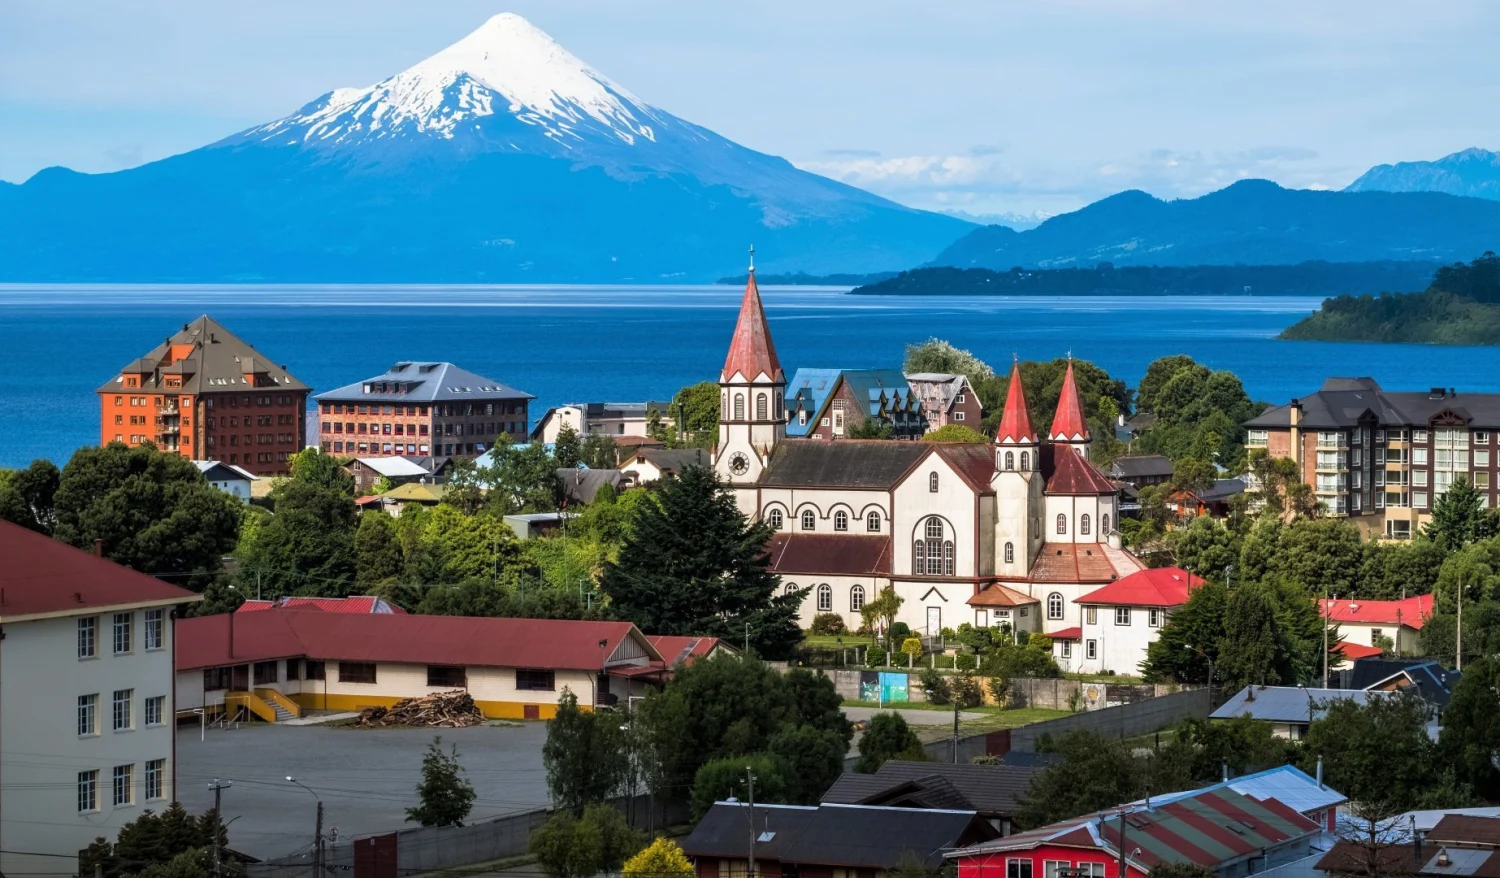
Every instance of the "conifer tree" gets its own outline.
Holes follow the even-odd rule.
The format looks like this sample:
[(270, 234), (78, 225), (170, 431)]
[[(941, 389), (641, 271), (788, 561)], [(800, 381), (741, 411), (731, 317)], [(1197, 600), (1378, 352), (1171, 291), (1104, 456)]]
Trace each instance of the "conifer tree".
[(459, 826), (469, 814), (476, 796), (473, 786), (464, 778), (455, 745), (446, 755), (441, 748), (441, 736), (437, 736), (429, 745), (423, 759), (421, 780), (417, 787), (419, 805), (406, 810), (407, 820), (426, 826)]
[(1437, 498), (1432, 508), (1432, 519), (1425, 529), (1425, 535), (1447, 552), (1456, 551), (1473, 542), (1494, 535), (1496, 530), (1494, 517), (1484, 508), (1484, 498), (1472, 485), (1466, 477), (1457, 477), (1448, 490)]

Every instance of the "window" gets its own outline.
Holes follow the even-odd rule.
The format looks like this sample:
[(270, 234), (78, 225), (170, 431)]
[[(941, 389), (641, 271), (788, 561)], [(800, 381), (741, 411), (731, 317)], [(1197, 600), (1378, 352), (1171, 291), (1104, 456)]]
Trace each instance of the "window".
[(1044, 863), (1044, 878), (1062, 878), (1061, 871), (1072, 868), (1069, 861), (1046, 860)]
[(743, 421), (745, 414), (745, 402), (743, 394), (735, 393), (734, 398), (733, 413), (735, 421)]
[(768, 400), (765, 393), (761, 393), (756, 395), (756, 419), (763, 422), (769, 418), (768, 405)]
[(1067, 528), (1066, 515), (1062, 513), (1059, 513), (1056, 518), (1056, 534), (1063, 535), (1067, 533)]
[(1013, 470), (1015, 461), (1014, 452), (1006, 450), (1004, 458), (1004, 470)]
[(1060, 657), (1066, 659), (1071, 658), (1071, 650), (1072, 642), (1068, 640), (1062, 640), (1060, 643)]
[(132, 647), (132, 613), (118, 613), (113, 615), (113, 652), (117, 655), (129, 653)]
[(825, 583), (818, 586), (816, 590), (816, 595), (817, 607), (819, 612), (831, 612), (833, 603), (832, 600), (832, 590), (831, 586)]
[(784, 517), (781, 509), (771, 509), (767, 517), (769, 523), (773, 529), (779, 531), (783, 529), (784, 523)]
[(1488, 431), (1475, 431), (1472, 438), (1474, 444), (1490, 444), (1490, 439)]
[(145, 612), (144, 648), (148, 651), (161, 650), (164, 646), (164, 609), (152, 609)]
[(1472, 454), (1474, 468), (1490, 467), (1490, 450), (1475, 450)]
[(1085, 642), (1085, 658), (1091, 660), (1097, 659), (1098, 655), (1097, 642), (1096, 640), (1090, 639)]
[(555, 680), (554, 671), (549, 669), (516, 669), (516, 689), (523, 691), (555, 691)]
[(963, 404), (965, 401), (965, 395), (961, 393), (955, 395), (954, 404)]
[(805, 510), (801, 515), (801, 529), (805, 531), (810, 531), (815, 529), (815, 514), (810, 510)]
[(134, 728), (132, 713), (133, 689), (115, 690), (113, 694), (112, 711), (112, 731), (127, 731)]
[(1148, 627), (1160, 627), (1163, 621), (1164, 611), (1160, 608), (1148, 608)]
[(1080, 518), (1080, 535), (1090, 535), (1091, 531), (1091, 520), (1089, 514), (1083, 514)]
[(913, 556), (913, 575), (923, 575), (925, 571), (925, 543), (922, 539), (914, 541)]
[(963, 421), (965, 418), (965, 413), (961, 411), (954, 412), (954, 421)]
[(1010, 542), (1005, 542), (1003, 552), (1005, 564), (1014, 563), (1014, 545)]
[(134, 804), (133, 773), (133, 765), (114, 766), (112, 779), (113, 795), (112, 800), (115, 807), (127, 806)]
[(866, 516), (867, 526), (867, 532), (873, 533), (877, 533), (881, 531), (881, 521), (879, 513), (872, 511)]
[(1030, 860), (1016, 859), (1007, 859), (1007, 871), (1006, 878), (1033, 878), (1033, 865)]
[(77, 697), (77, 733), (79, 737), (98, 735), (97, 714), (98, 694), (92, 694)]
[(204, 668), (204, 691), (217, 691), (230, 689), (232, 682), (232, 669), (228, 667)]
[(799, 426), (805, 426), (808, 421), (808, 414), (806, 410), (798, 410), (798, 422)]
[(1247, 432), (1246, 446), (1265, 446), (1268, 441), (1268, 431), (1263, 429), (1252, 429)]
[(164, 779), (166, 759), (154, 759), (146, 762), (144, 775), (145, 799), (149, 801), (163, 799), (165, 787)]
[(97, 656), (97, 635), (98, 617), (87, 617), (78, 619), (77, 624), (78, 659), (91, 659)]
[(154, 696), (144, 700), (144, 723), (148, 726), (155, 726), (164, 724), (165, 696)]
[(305, 679), (310, 681), (317, 680), (324, 680), (326, 675), (326, 668), (325, 663), (321, 661), (307, 660), (305, 668), (306, 675)]
[(360, 683), (373, 684), (377, 682), (376, 664), (368, 662), (339, 662), (339, 683)]
[(865, 591), (862, 585), (857, 584), (851, 587), (850, 596), (850, 608), (851, 612), (859, 612), (865, 604)]
[(278, 662), (274, 661), (254, 662), (253, 669), (253, 681), (255, 685), (270, 685), (278, 682)]
[(834, 513), (834, 531), (848, 531), (848, 516), (847, 512), (841, 510)]
[(1373, 628), (1371, 631), (1371, 645), (1373, 646), (1378, 644), (1383, 635), (1383, 630), (1378, 628)]
[(427, 670), (427, 685), (431, 687), (462, 688), (466, 686), (466, 668), (461, 666), (428, 665)]
[(94, 770), (78, 772), (77, 795), (78, 811), (81, 813), (99, 811), (98, 790), (99, 770)]
[(929, 491), (935, 493), (939, 491), (939, 477), (938, 473), (934, 472), (929, 474)]
[(1101, 534), (1106, 535), (1110, 534), (1110, 517), (1108, 513), (1106, 513), (1101, 516)]
[(1114, 615), (1115, 625), (1120, 626), (1129, 626), (1131, 623), (1131, 611), (1129, 607), (1114, 607)]
[(944, 558), (944, 562), (943, 575), (953, 576), (955, 571), (955, 549), (954, 544), (951, 540), (943, 542)]
[(1047, 618), (1050, 620), (1059, 620), (1064, 618), (1064, 601), (1063, 597), (1060, 593), (1054, 592), (1048, 595), (1047, 600)]
[(1490, 473), (1483, 471), (1473, 473), (1473, 486), (1478, 489), (1488, 490), (1490, 486)]
[(1097, 608), (1094, 606), (1086, 606), (1084, 612), (1085, 620), (1085, 624), (1092, 625), (1097, 624)]

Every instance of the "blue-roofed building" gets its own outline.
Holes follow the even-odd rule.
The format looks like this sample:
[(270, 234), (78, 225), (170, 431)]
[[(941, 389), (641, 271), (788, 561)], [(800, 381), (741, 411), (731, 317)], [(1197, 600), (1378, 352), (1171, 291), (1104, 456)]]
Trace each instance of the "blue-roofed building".
[(889, 423), (895, 439), (919, 439), (928, 429), (921, 402), (900, 370), (878, 369), (804, 369), (797, 370), (787, 388), (788, 418), (786, 433), (789, 438), (842, 439), (871, 419)]
[(1338, 807), (1348, 801), (1347, 797), (1323, 783), (1320, 777), (1311, 776), (1292, 765), (1284, 765), (1225, 780), (1203, 788), (1151, 797), (1154, 804), (1163, 804), (1194, 796), (1209, 790), (1225, 788), (1258, 801), (1275, 799), (1330, 831), (1336, 828), (1336, 814)]
[(472, 456), (486, 452), (501, 435), (524, 438), (529, 432), (528, 404), (535, 396), (446, 362), (396, 362), (384, 373), (317, 395), (318, 445), (326, 452), (366, 457), (398, 455), (421, 456)]
[(799, 368), (794, 374), (786, 389), (788, 416), (786, 435), (790, 438), (806, 438), (818, 422), (818, 418), (837, 383), (842, 370), (830, 369)]

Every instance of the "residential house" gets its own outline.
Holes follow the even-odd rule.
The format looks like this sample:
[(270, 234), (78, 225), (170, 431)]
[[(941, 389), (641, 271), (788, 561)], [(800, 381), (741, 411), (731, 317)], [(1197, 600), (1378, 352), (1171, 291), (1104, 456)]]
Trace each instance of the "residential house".
[(617, 492), (626, 488), (626, 478), (619, 469), (593, 469), (581, 466), (571, 468), (557, 468), (556, 473), (568, 505), (587, 505), (593, 502), (600, 488), (607, 485)]
[[(917, 439), (929, 431), (920, 400), (899, 370), (846, 370), (840, 370), (820, 408), (810, 412), (805, 425), (805, 438), (828, 440), (843, 439), (870, 420), (889, 424), (894, 439)], [(800, 407), (790, 415), (801, 426), (805, 409)]]
[(211, 486), (240, 500), (244, 503), (248, 503), (252, 496), (252, 487), (259, 478), (241, 467), (219, 461), (193, 461), (197, 467)]
[(648, 635), (648, 639), (662, 657), (662, 661), (639, 667), (612, 669), (611, 676), (650, 683), (657, 687), (664, 686), (676, 669), (688, 666), (699, 661), (723, 655), (738, 656), (740, 651), (717, 637), (702, 637), (659, 635)]
[(449, 363), (404, 361), (393, 364), (385, 373), (317, 395), (320, 445), (324, 452), (371, 457), (411, 456), (472, 457), (485, 452), (500, 436), (521, 437), (527, 434), (529, 403), (535, 396)]
[(1433, 595), (1427, 594), (1394, 601), (1335, 599), (1317, 601), (1324, 618), (1337, 623), (1342, 640), (1350, 643), (1390, 649), (1399, 654), (1413, 654), (1421, 652), (1420, 631), (1433, 613)]
[(1115, 432), (1116, 437), (1119, 441), (1130, 444), (1159, 420), (1154, 413), (1140, 412), (1128, 419), (1122, 414), (1118, 416)]
[(1272, 408), (1246, 422), (1248, 447), (1295, 461), (1303, 479), (1330, 515), (1350, 518), (1365, 534), (1392, 539), (1411, 539), (1431, 518), (1432, 506), (1457, 478), (1466, 478), (1478, 491), (1486, 506), (1494, 509), (1498, 490), (1496, 436), (1500, 431), (1500, 394), (1461, 394), (1450, 388), (1396, 392), (1385, 391), (1373, 378), (1329, 378), (1319, 391)]
[[(1166, 567), (1140, 570), (1077, 598), (1075, 602), (1082, 608), (1082, 625), (1052, 634), (1054, 655), (1060, 667), (1069, 672), (1097, 674), (1110, 671), (1126, 674), (1136, 673), (1172, 612), (1187, 602), (1191, 590), (1203, 584), (1204, 580), (1180, 568)], [(1048, 593), (1045, 610), (1049, 619), (1063, 619), (1066, 611), (1062, 592)]]
[(176, 688), (179, 706), (278, 721), (308, 710), (352, 710), (391, 705), (403, 698), (456, 689), (466, 689), (487, 717), (523, 719), (551, 718), (563, 689), (570, 689), (582, 706), (610, 704), (637, 691), (631, 677), (617, 677), (614, 673), (664, 661), (651, 643), (632, 623), (413, 615), (390, 613), (339, 613), (294, 606), (186, 619), (179, 623)]
[(806, 439), (818, 425), (818, 420), (838, 382), (842, 369), (798, 368), (786, 386), (786, 410), (785, 435), (789, 438)]
[(414, 505), (432, 507), (439, 505), (449, 489), (447, 485), (432, 484), (417, 482), (406, 482), (376, 496), (380, 499), (380, 507), (394, 517), (399, 517), (407, 505)]
[(356, 494), (373, 494), (383, 479), (391, 488), (410, 482), (433, 480), (430, 469), (417, 459), (400, 456), (385, 457), (362, 457), (353, 459), (342, 468), (354, 478)]
[(910, 373), (905, 376), (912, 392), (916, 395), (929, 432), (951, 424), (956, 424), (980, 431), (984, 415), (982, 404), (977, 394), (965, 376), (942, 373)]
[(1166, 484), (1171, 481), (1174, 474), (1174, 464), (1169, 458), (1160, 455), (1119, 456), (1105, 472), (1110, 478), (1127, 483), (1138, 489), (1146, 486)]
[(1370, 841), (1357, 838), (1339, 840), (1315, 866), (1318, 871), (1329, 876), (1365, 876), (1371, 875), (1442, 876), (1446, 878), (1500, 875), (1500, 817), (1447, 812), (1428, 828), (1414, 820), (1416, 834), (1411, 839)]
[(341, 614), (406, 614), (405, 610), (383, 598), (365, 595), (335, 598), (289, 596), (271, 600), (246, 600), (235, 611), (239, 613), (255, 612), (279, 608), (303, 608)]
[(1180, 522), (1205, 515), (1216, 518), (1228, 517), (1233, 499), (1247, 491), (1247, 479), (1243, 478), (1215, 479), (1211, 487), (1200, 489), (1174, 491), (1166, 502), (1167, 508), (1174, 513)]
[(202, 316), (173, 334), (142, 357), (125, 366), (112, 379), (97, 389), (101, 410), (100, 444), (118, 441), (133, 446), (152, 441), (158, 449), (196, 460), (216, 460), (239, 466), (258, 476), (289, 473), (289, 459), (305, 446), (307, 385), (208, 316)]
[(1411, 691), (1439, 709), (1445, 708), (1451, 699), (1453, 690), (1461, 676), (1461, 672), (1448, 670), (1438, 660), (1423, 658), (1388, 658), (1377, 655), (1357, 658), (1349, 672), (1347, 688), (1375, 691)]
[(1039, 769), (1034, 767), (888, 760), (873, 774), (844, 773), (822, 797), (822, 803), (925, 809), (974, 811), (1003, 836), (1011, 834), (1013, 817)]
[[(1294, 740), (1303, 740), (1311, 722), (1325, 715), (1329, 704), (1348, 700), (1362, 705), (1372, 698), (1389, 697), (1388, 693), (1362, 690), (1252, 685), (1245, 687), (1212, 712), (1209, 719), (1226, 720), (1247, 717), (1270, 723), (1274, 736)], [(1437, 728), (1435, 719), (1428, 730), (1436, 738)]]
[(1123, 878), (1127, 875), (1143, 878), (1159, 865), (1176, 864), (1203, 866), (1222, 878), (1257, 874), (1309, 856), (1321, 826), (1278, 799), (1256, 799), (1222, 785), (1162, 800), (1154, 799), (1068, 820), (946, 853), (957, 865), (958, 878), (1074, 878)]
[(675, 409), (670, 401), (647, 401), (643, 402), (595, 402), (573, 403), (548, 409), (538, 421), (530, 435), (533, 440), (539, 439), (546, 444), (555, 443), (562, 426), (571, 427), (578, 435), (599, 434), (622, 437), (647, 437), (653, 417), (664, 427), (672, 427), (675, 423)]
[(0, 873), (12, 876), (76, 873), (78, 852), (100, 836), (110, 839), (145, 808), (160, 810), (176, 799), (173, 666), (178, 609), (200, 600), (201, 596), (98, 557), (5, 521), (0, 521), (0, 667), (4, 667), (4, 685), (0, 689), (0, 734), (5, 756), (0, 762)]
[(999, 832), (972, 810), (915, 809), (834, 804), (813, 806), (753, 805), (732, 800), (716, 802), (687, 837), (679, 841), (684, 853), (692, 860), (697, 878), (724, 878), (747, 875), (752, 854), (757, 878), (874, 878), (908, 864), (912, 860), (934, 874), (943, 864), (943, 852), (995, 838)]
[[(1284, 765), (1230, 779), (1227, 777), (1219, 783), (1197, 790), (1152, 797), (1152, 804), (1163, 804), (1207, 790), (1225, 788), (1258, 801), (1275, 800), (1287, 806), (1326, 830), (1333, 831), (1337, 828), (1340, 807), (1348, 802), (1348, 797), (1327, 786), (1321, 779), (1321, 769), (1318, 777), (1310, 776), (1293, 765)], [(1140, 805), (1146, 804), (1143, 800), (1133, 804)]]
[(665, 477), (677, 475), (689, 467), (707, 468), (712, 464), (708, 452), (698, 449), (673, 449), (641, 447), (631, 457), (622, 460), (618, 468), (627, 485), (633, 486), (653, 483)]

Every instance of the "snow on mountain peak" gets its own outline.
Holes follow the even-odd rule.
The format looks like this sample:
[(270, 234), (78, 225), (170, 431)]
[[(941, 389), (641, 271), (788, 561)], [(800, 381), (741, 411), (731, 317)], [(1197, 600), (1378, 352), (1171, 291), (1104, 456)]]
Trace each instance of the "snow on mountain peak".
[(536, 127), (556, 145), (566, 148), (593, 132), (632, 146), (640, 139), (655, 141), (657, 113), (613, 80), (586, 64), (520, 15), (501, 12), (452, 45), (397, 74), (366, 88), (339, 88), (287, 117), (246, 133), (253, 139), (278, 142), (340, 143), (355, 139), (400, 137), (415, 132), (452, 139), (462, 124), (477, 128), (480, 118), (507, 113), (523, 124)]

